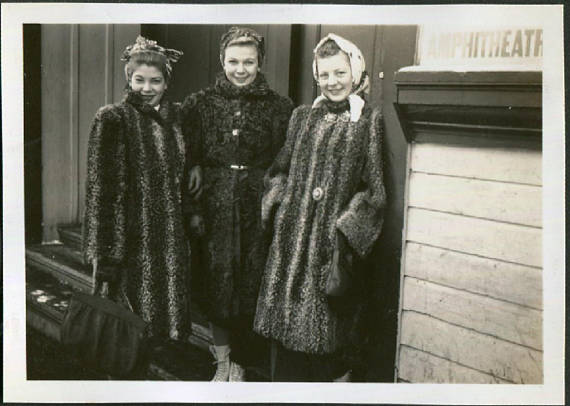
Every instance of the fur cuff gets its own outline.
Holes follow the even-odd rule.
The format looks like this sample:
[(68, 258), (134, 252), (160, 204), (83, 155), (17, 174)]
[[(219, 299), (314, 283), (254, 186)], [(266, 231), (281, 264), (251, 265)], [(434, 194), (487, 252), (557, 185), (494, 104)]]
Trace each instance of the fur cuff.
[(351, 201), (348, 208), (340, 215), (336, 222), (337, 227), (344, 235), (353, 249), (360, 257), (364, 257), (368, 255), (372, 249), (373, 245), (380, 233), (383, 222), (383, 210), (373, 206), (368, 203), (366, 198), (367, 192), (358, 192)]
[(263, 196), (262, 201), (261, 213), (262, 215), (262, 223), (265, 225), (271, 220), (283, 196), (286, 187), (287, 181), (287, 177), (284, 175), (278, 175), (270, 179), (269, 180), (266, 185), (266, 191)]

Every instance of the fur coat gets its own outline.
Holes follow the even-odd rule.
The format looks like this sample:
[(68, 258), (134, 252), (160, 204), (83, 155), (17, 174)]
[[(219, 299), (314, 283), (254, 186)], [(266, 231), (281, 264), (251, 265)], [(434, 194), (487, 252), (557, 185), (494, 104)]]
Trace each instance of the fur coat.
[[(285, 141), (287, 126), (293, 107), (292, 102), (270, 89), (263, 75), (259, 73), (252, 84), (239, 88), (229, 82), (222, 71), (218, 76), (214, 86), (189, 96), (183, 104), (185, 128), (190, 140), (190, 159), (193, 165), (201, 165), (203, 172), (203, 190), (200, 207), (205, 224), (204, 242), (207, 247), (202, 251), (206, 256), (201, 263), (205, 264), (206, 304), (206, 312), (211, 319), (222, 325), (238, 318), (252, 319), (255, 309), (259, 282), (264, 268), (269, 241), (263, 233), (260, 218), (263, 187), (263, 176)], [(230, 165), (239, 165), (248, 169), (232, 169)]]
[(134, 309), (148, 324), (151, 336), (185, 339), (190, 331), (188, 285), (188, 245), (183, 222), (183, 197), (181, 187), (185, 182), (186, 143), (181, 130), (179, 106), (164, 101), (158, 111), (143, 102), (138, 94), (130, 92), (121, 103), (104, 106), (96, 114), (91, 130), (88, 146), (88, 165), (83, 247), (86, 260), (90, 262), (97, 258), (100, 267), (110, 266), (120, 273), (120, 284)]
[(354, 323), (356, 307), (335, 307), (326, 296), (325, 287), (334, 252), (338, 249), (340, 258), (349, 258), (352, 251), (359, 257), (365, 257), (371, 250), (381, 230), (386, 197), (383, 182), (381, 150), (383, 123), (380, 111), (365, 105), (360, 118), (355, 122), (351, 122), (347, 102), (331, 103), (327, 101), (317, 108), (302, 106), (294, 110), (289, 126), (286, 144), (267, 173), (263, 210), (265, 218), (273, 217), (275, 206), (273, 237), (260, 290), (253, 330), (264, 336), (277, 340), (287, 349), (312, 354), (331, 354), (350, 344)]

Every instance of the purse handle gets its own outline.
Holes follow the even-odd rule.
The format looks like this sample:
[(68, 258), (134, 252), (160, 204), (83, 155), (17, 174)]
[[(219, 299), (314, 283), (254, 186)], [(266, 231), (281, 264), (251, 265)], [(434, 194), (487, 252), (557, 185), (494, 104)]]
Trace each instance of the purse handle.
[(96, 257), (92, 262), (93, 271), (92, 272), (92, 276), (93, 284), (91, 294), (97, 296), (108, 297), (109, 289), (108, 282), (102, 282), (98, 281), (97, 277), (98, 265), (98, 261)]
[[(98, 262), (97, 257), (92, 262), (93, 269), (92, 274), (93, 285), (91, 293), (94, 296), (100, 296), (105, 298), (109, 298), (109, 282), (105, 281), (101, 282), (97, 280)], [(122, 297), (122, 301), (127, 305), (130, 311), (134, 313), (133, 307), (126, 293), (121, 289), (117, 289)]]

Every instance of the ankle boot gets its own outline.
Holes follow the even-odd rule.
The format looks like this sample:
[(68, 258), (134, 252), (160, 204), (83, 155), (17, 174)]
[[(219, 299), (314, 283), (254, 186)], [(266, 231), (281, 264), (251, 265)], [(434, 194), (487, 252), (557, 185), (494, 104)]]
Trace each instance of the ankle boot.
[(245, 369), (238, 364), (234, 362), (230, 361), (230, 365), (229, 380), (231, 382), (244, 382), (245, 380)]
[(229, 345), (217, 346), (209, 346), (211, 352), (214, 357), (215, 361), (213, 363), (217, 365), (216, 373), (211, 381), (214, 382), (226, 382), (229, 380), (230, 370), (230, 360), (229, 356), (230, 352), (230, 348)]

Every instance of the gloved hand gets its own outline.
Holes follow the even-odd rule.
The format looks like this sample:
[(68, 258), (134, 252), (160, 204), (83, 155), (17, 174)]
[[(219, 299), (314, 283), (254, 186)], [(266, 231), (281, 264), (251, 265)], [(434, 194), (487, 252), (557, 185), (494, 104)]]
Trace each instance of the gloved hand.
[(194, 166), (190, 171), (189, 177), (189, 181), (188, 190), (190, 195), (193, 199), (197, 199), (201, 196), (202, 190), (202, 170), (200, 166)]
[(92, 290), (92, 294), (99, 294), (104, 297), (108, 296), (110, 287), (108, 286), (111, 284), (116, 284), (119, 280), (120, 271), (121, 267), (118, 266), (105, 264), (105, 265), (98, 264), (98, 262), (94, 260), (93, 267), (93, 275), (94, 277)]
[(202, 237), (205, 233), (205, 228), (204, 221), (201, 215), (196, 214), (192, 214), (189, 220), (188, 229), (189, 227), (190, 236), (193, 237)]
[(353, 263), (353, 257), (352, 250), (345, 237), (342, 233), (337, 231), (336, 243), (326, 284), (326, 293), (329, 298), (333, 297), (343, 297), (349, 292), (353, 284), (353, 271), (352, 267)]

